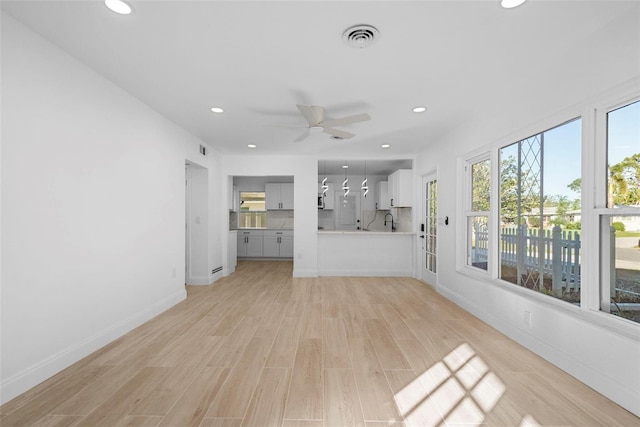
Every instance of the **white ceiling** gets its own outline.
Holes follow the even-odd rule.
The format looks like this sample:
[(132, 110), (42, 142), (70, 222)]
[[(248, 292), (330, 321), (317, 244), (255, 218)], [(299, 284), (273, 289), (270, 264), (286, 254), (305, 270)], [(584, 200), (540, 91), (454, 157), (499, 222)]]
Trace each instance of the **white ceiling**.
[[(325, 159), (367, 154), (368, 158), (410, 158), (462, 123), (536, 99), (570, 103), (583, 85), (597, 80), (584, 71), (600, 55), (623, 43), (638, 46), (640, 35), (640, 1), (530, 1), (513, 10), (501, 9), (498, 0), (454, 1), (257, 2), (185, 1), (130, 1), (136, 12), (126, 17), (113, 14), (99, 1), (2, 1), (2, 9), (221, 152), (233, 154), (313, 154)], [(322, 132), (300, 143), (291, 142), (305, 130), (306, 123), (297, 110), (296, 103), (326, 106), (327, 119), (367, 112), (372, 120), (341, 127), (358, 135), (351, 140), (335, 141)], [(355, 49), (342, 44), (342, 31), (356, 24), (372, 24), (381, 32), (378, 42), (366, 49)], [(426, 105), (427, 113), (411, 113), (412, 106)], [(213, 106), (223, 106), (225, 114), (214, 114), (209, 110)], [(387, 151), (379, 148), (384, 142), (392, 145)], [(627, 71), (630, 77), (639, 73), (637, 69)], [(246, 144), (255, 144), (259, 147), (251, 151)]]

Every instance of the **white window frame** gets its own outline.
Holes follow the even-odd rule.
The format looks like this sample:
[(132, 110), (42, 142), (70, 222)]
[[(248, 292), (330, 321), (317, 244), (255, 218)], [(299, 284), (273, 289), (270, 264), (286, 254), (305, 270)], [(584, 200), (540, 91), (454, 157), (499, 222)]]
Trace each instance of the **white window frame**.
[(608, 113), (615, 110), (640, 101), (640, 91), (636, 85), (631, 89), (623, 89), (607, 98), (590, 111), (592, 140), (590, 142), (590, 157), (582, 161), (596, 172), (583, 177), (582, 186), (582, 192), (589, 188), (594, 189), (590, 199), (589, 209), (585, 209), (583, 199), (583, 218), (588, 219), (589, 232), (584, 247), (588, 245), (598, 250), (585, 254), (591, 259), (600, 261), (591, 263), (588, 273), (597, 285), (591, 286), (583, 290), (582, 301), (582, 307), (598, 317), (607, 317), (602, 321), (611, 322), (621, 322), (616, 326), (624, 330), (629, 327), (637, 327), (638, 323), (611, 314), (601, 308), (604, 303), (604, 289), (608, 288), (610, 275), (609, 255), (605, 248), (606, 230), (601, 226), (604, 220), (613, 216), (640, 215), (640, 207), (611, 208), (607, 206), (607, 185), (608, 181), (607, 172), (608, 150)]
[[(495, 261), (494, 238), (496, 222), (490, 212), (495, 209), (496, 198), (495, 185), (495, 155), (490, 151), (485, 151), (467, 158), (463, 162), (461, 166), (464, 174), (464, 182), (462, 192), (459, 194), (464, 194), (464, 201), (461, 205), (460, 228), (458, 244), (461, 249), (459, 252), (458, 269), (463, 270), (472, 275), (479, 275), (483, 277), (495, 277)], [(468, 225), (470, 218), (477, 216), (487, 216), (488, 220), (488, 249), (487, 270), (472, 266), (468, 261), (468, 255), (470, 232)], [(490, 174), (490, 211), (473, 211), (472, 209), (472, 165), (489, 160)]]

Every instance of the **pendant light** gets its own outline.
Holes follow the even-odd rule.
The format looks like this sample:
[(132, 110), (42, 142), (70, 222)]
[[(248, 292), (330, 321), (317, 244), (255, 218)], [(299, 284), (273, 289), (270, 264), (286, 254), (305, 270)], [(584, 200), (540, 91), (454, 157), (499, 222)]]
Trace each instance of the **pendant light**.
[(321, 187), (322, 193), (322, 195), (323, 201), (326, 196), (326, 194), (328, 190), (327, 178), (326, 173), (326, 159), (324, 162), (324, 177), (322, 181)]
[(345, 166), (344, 164), (343, 168), (345, 171), (345, 180), (343, 181), (342, 188), (344, 192), (344, 196), (343, 194), (345, 205), (347, 202), (347, 196), (349, 193), (348, 179), (347, 172), (348, 166), (346, 162), (345, 161)]
[(367, 176), (366, 161), (365, 159), (364, 174), (364, 180), (363, 180), (361, 185), (361, 189), (363, 192), (363, 197), (366, 198), (369, 188), (367, 184), (368, 181)]

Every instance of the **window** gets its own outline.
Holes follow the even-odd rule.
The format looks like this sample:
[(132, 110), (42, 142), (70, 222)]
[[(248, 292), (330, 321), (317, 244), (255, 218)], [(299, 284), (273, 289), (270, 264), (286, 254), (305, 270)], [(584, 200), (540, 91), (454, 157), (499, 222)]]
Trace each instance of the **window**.
[(464, 172), (460, 174), (463, 195), (460, 213), (459, 265), (468, 271), (486, 272), (487, 279), (495, 279), (532, 296), (536, 293), (553, 297), (546, 300), (554, 304), (559, 300), (580, 307), (586, 316), (593, 316), (598, 323), (604, 321), (624, 333), (640, 324), (640, 90), (634, 83), (613, 91), (600, 105), (585, 105), (582, 111), (586, 120), (579, 117), (507, 145), (502, 144), (481, 155), (464, 159)]
[(500, 165), (499, 180), (500, 208), (499, 253), (500, 263), (499, 276), (502, 280), (573, 303), (580, 303), (580, 232), (581, 202), (580, 198), (581, 162), (581, 119), (576, 119), (502, 148), (499, 152)]
[(635, 322), (640, 322), (640, 247), (640, 181), (640, 101), (610, 111), (601, 119), (606, 120), (606, 173), (598, 178), (606, 181), (605, 194), (600, 196), (606, 198), (605, 208), (598, 210), (600, 221), (600, 248), (601, 270), (600, 309), (605, 312), (628, 319)]
[(468, 209), (466, 211), (466, 228), (467, 232), (466, 245), (466, 265), (486, 271), (488, 270), (489, 251), (489, 219), (491, 187), (491, 167), (489, 158), (482, 158), (469, 161), (466, 167), (467, 175), (467, 182), (470, 188), (469, 196), (470, 200), (467, 200)]
[(265, 192), (244, 192), (240, 191), (240, 204), (239, 227), (244, 228), (266, 228), (266, 215)]

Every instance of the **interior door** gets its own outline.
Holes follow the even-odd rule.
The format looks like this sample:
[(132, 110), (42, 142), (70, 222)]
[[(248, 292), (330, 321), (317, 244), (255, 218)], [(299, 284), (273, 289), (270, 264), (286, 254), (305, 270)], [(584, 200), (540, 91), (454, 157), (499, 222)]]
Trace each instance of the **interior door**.
[(422, 252), (421, 250), (422, 266), (422, 280), (436, 287), (437, 282), (437, 230), (438, 226), (437, 217), (437, 179), (436, 174), (434, 174), (423, 177), (422, 193), (423, 197), (423, 220), (421, 228)]

